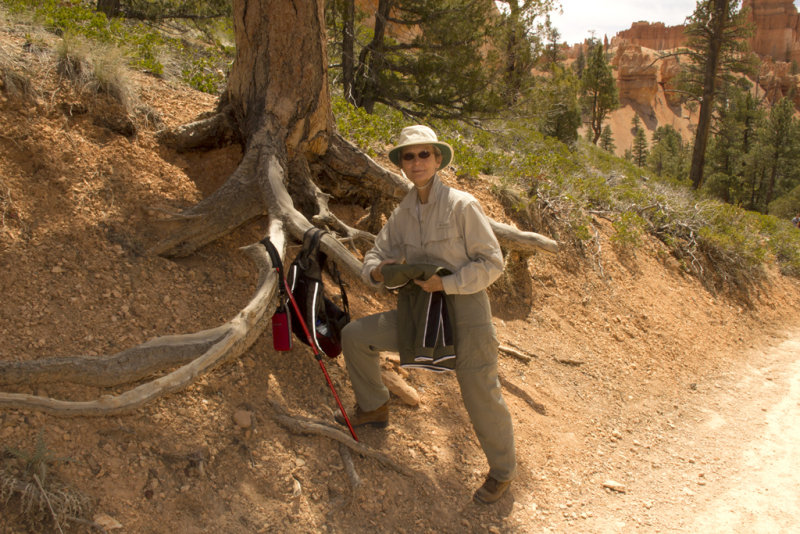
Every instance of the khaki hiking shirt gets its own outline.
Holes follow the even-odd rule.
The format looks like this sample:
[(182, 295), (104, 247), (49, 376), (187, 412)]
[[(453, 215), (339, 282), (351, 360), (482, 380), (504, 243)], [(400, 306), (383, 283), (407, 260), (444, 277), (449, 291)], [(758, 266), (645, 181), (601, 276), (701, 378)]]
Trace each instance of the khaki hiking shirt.
[(499, 277), (503, 270), (504, 262), (499, 244), (479, 203), (471, 194), (448, 187), (441, 182), (438, 176), (434, 176), (431, 192), (427, 204), (419, 204), (416, 190), (412, 189), (402, 200), (378, 235), (374, 247), (365, 255), (361, 277), (374, 288), (382, 285), (371, 278), (370, 273), (382, 260), (390, 259), (411, 264), (432, 264), (446, 269), (454, 273), (441, 278), (445, 294), (473, 294), (484, 290)]

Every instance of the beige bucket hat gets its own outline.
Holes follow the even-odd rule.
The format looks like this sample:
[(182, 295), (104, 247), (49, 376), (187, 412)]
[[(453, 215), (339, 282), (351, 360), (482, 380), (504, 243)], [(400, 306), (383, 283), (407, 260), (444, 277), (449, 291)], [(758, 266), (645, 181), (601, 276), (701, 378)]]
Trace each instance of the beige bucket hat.
[(439, 141), (434, 131), (429, 127), (422, 125), (416, 125), (403, 128), (398, 143), (388, 154), (389, 159), (400, 168), (400, 157), (401, 151), (404, 147), (418, 145), (434, 145), (438, 147), (442, 154), (442, 161), (438, 169), (442, 169), (453, 161), (453, 149), (449, 144)]

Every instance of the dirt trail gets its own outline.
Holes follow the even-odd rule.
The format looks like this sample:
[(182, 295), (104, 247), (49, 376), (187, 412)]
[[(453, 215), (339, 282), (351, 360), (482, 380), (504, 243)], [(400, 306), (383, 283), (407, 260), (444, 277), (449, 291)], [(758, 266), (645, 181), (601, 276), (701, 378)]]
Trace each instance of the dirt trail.
[(797, 481), (800, 470), (800, 331), (791, 331), (764, 350), (757, 349), (744, 357), (739, 365), (713, 383), (697, 385), (698, 396), (681, 424), (675, 425), (674, 434), (666, 444), (631, 466), (631, 482), (624, 493), (609, 492), (602, 503), (595, 503), (594, 519), (583, 523), (584, 532), (670, 532), (691, 533), (710, 532), (771, 534), (800, 532), (800, 486)]
[[(731, 424), (744, 437), (751, 438), (743, 446), (737, 462), (731, 465), (731, 473), (727, 476), (714, 496), (703, 501), (689, 530), (698, 532), (714, 530), (735, 533), (755, 533), (800, 532), (800, 397), (800, 332), (794, 332), (790, 338), (765, 353), (749, 375), (744, 377), (742, 389), (750, 394), (742, 400), (731, 394), (730, 411), (724, 417), (732, 419)], [(749, 414), (756, 408), (762, 413)]]

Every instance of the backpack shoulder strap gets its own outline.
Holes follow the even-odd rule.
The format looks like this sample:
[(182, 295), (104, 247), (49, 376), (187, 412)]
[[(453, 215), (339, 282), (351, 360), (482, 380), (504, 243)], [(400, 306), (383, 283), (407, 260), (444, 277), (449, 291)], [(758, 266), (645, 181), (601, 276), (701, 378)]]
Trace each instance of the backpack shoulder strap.
[(279, 291), (281, 294), (285, 294), (284, 275), (283, 264), (278, 251), (275, 246), (271, 242), (267, 236), (260, 243), (264, 246), (271, 260), (273, 268), (278, 271), (279, 278), (278, 283), (279, 287)]
[(303, 240), (303, 247), (296, 260), (301, 268), (308, 277), (321, 280), (322, 263), (324, 263), (324, 255), (320, 251), (319, 244), (324, 231), (315, 227), (312, 227), (305, 232)]
[(344, 284), (341, 277), (340, 273), (334, 261), (330, 261), (330, 266), (331, 276), (336, 283), (338, 284), (342, 301), (342, 309), (346, 315), (348, 322), (350, 317), (349, 304)]

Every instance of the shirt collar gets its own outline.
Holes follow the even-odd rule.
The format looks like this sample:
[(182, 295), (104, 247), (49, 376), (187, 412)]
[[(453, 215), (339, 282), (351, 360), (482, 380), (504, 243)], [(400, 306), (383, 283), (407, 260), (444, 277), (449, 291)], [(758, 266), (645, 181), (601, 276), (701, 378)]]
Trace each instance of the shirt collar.
[[(431, 192), (428, 199), (428, 203), (436, 203), (440, 195), (442, 190), (445, 186), (438, 177), (438, 172), (432, 177)], [(399, 206), (404, 209), (415, 209), (418, 199), (416, 188), (413, 187), (407, 194), (401, 202)]]

